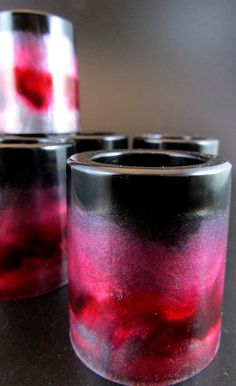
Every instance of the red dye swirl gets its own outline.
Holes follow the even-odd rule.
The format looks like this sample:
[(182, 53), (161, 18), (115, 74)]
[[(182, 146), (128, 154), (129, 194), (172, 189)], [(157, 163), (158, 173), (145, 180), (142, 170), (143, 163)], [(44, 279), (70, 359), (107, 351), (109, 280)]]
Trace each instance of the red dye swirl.
[(5, 202), (4, 209), (2, 207), (1, 214), (0, 245), (1, 254), (0, 259), (0, 300), (22, 299), (40, 295), (48, 292), (63, 285), (66, 281), (65, 242), (66, 212), (66, 203), (63, 197), (60, 197), (56, 186), (55, 188), (50, 188), (30, 190), (24, 189), (25, 199), (19, 204), (17, 198), (21, 196), (21, 191), (16, 191), (16, 196), (12, 195), (8, 205)]
[(215, 355), (218, 345), (221, 322), (221, 312), (224, 278), (226, 227), (224, 217), (216, 217), (203, 221), (199, 228), (179, 245), (166, 244), (161, 240), (148, 240), (129, 229), (126, 223), (112, 221), (107, 217), (90, 213), (74, 207), (69, 216), (68, 239), (69, 265), (70, 317), (71, 335), (74, 348), (77, 354), (90, 368), (109, 379), (128, 385), (169, 385), (188, 378), (203, 369)]
[(30, 107), (39, 110), (47, 110), (52, 102), (53, 90), (53, 85), (52, 76), (50, 73), (39, 71), (33, 69), (27, 68), (23, 68), (15, 67), (14, 71), (16, 90), (19, 95), (24, 98), (24, 99)]

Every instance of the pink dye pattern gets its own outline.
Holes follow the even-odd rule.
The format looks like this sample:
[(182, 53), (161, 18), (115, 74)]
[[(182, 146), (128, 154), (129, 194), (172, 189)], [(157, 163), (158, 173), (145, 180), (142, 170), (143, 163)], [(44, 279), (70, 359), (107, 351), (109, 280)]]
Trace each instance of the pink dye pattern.
[(14, 73), (16, 90), (19, 95), (24, 98), (29, 107), (34, 108), (40, 110), (44, 110), (49, 108), (52, 101), (53, 88), (52, 77), (50, 73), (35, 71), (29, 68), (25, 69), (21, 69), (15, 66)]
[(203, 221), (198, 231), (183, 241), (182, 246), (166, 245), (158, 240), (151, 242), (141, 238), (126, 227), (98, 216), (73, 209), (69, 226), (69, 267), (71, 334), (73, 346), (81, 359), (90, 367), (101, 375), (125, 384), (144, 384), (166, 385), (177, 382), (197, 373), (209, 363), (214, 356), (218, 346), (221, 321), (221, 307), (223, 290), (227, 232), (224, 219), (218, 218)]
[(27, 191), (23, 191), (22, 202), (18, 202), (20, 194), (16, 194), (16, 200), (11, 200), (11, 204), (1, 209), (0, 248), (1, 252), (0, 263), (0, 299), (4, 300), (25, 298), (39, 295), (45, 293), (61, 286), (66, 283), (65, 242), (66, 212), (66, 201), (60, 198), (56, 188), (45, 189)]
[(39, 37), (27, 32), (16, 32), (12, 33), (2, 32), (0, 35), (0, 51), (4, 49), (4, 39), (8, 40), (10, 45), (9, 49), (13, 54), (6, 59), (0, 56), (0, 79), (2, 79), (2, 85), (0, 93), (0, 131), (11, 133), (32, 132), (73, 132), (79, 130), (79, 79), (77, 62), (72, 44), (66, 36), (54, 38), (46, 34)]

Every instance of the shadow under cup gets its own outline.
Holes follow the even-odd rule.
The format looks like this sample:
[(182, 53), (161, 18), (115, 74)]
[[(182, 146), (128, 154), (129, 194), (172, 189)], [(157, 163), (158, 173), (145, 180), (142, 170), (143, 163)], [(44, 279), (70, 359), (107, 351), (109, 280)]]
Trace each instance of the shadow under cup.
[(188, 378), (202, 370), (213, 358), (218, 348), (221, 324), (221, 313), (227, 240), (230, 188), (231, 165), (220, 158), (196, 153), (165, 151), (121, 151), (89, 152), (72, 156), (69, 160), (69, 219), (68, 230), (70, 322), (71, 340), (76, 353), (88, 367), (106, 378), (126, 385), (169, 385)]
[(66, 160), (73, 152), (73, 145), (69, 143), (55, 143), (40, 139), (29, 140), (18, 138), (1, 138), (0, 143), (0, 209), (1, 217), (0, 240), (0, 300), (14, 300), (33, 297), (46, 293), (59, 287), (66, 283), (67, 279), (66, 272), (65, 249), (66, 213)]

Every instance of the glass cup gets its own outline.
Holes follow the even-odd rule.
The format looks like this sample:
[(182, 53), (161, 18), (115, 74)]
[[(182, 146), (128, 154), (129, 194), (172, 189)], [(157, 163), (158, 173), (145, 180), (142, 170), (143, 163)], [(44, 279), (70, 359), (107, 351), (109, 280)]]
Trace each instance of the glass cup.
[(197, 136), (187, 136), (189, 135), (179, 136), (160, 134), (151, 133), (149, 134), (141, 134), (134, 137), (133, 142), (133, 149), (154, 149), (165, 150), (163, 149), (172, 150), (177, 150), (194, 151), (207, 154), (217, 155), (219, 147), (219, 140), (214, 138), (201, 137)]
[(227, 240), (230, 191), (231, 164), (218, 157), (189, 152), (122, 150), (80, 153), (73, 155), (69, 160), (68, 258), (69, 268), (69, 304), (71, 341), (76, 354), (91, 369), (108, 379), (127, 385), (170, 385), (191, 377), (209, 364), (216, 354), (219, 343), (221, 324), (221, 313)]
[(67, 282), (66, 262), (66, 241), (65, 237), (66, 227), (66, 160), (73, 152), (74, 147), (72, 143), (60, 142), (34, 138), (30, 139), (14, 138), (2, 138), (0, 140), (0, 209), (1, 217), (0, 240), (0, 300), (14, 300), (28, 298), (44, 294), (61, 286)]
[(71, 133), (79, 130), (79, 84), (78, 65), (75, 50), (73, 25), (69, 21), (58, 16), (35, 11), (23, 10), (13, 10), (0, 12), (0, 81), (1, 85), (0, 96), (0, 132), (11, 133)]

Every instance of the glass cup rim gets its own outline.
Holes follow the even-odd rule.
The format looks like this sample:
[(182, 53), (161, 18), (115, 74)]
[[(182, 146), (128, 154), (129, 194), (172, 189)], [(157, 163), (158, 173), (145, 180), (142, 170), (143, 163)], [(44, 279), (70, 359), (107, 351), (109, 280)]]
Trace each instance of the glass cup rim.
[[(195, 152), (191, 152), (176, 150), (141, 150), (136, 149), (132, 150), (92, 151), (88, 152), (76, 153), (69, 158), (67, 162), (73, 169), (103, 174), (117, 174), (140, 175), (150, 175), (169, 176), (167, 175), (182, 176), (203, 175), (216, 174), (228, 169), (230, 171), (231, 167), (231, 163), (218, 156), (204, 154)], [(158, 157), (158, 155), (170, 157), (177, 157), (195, 160), (195, 164), (190, 164), (178, 166), (140, 166), (108, 163), (99, 161), (99, 158), (120, 157), (124, 155), (127, 157), (134, 155), (144, 157), (147, 155), (153, 157)]]
[[(47, 24), (47, 33), (51, 35), (65, 35), (70, 38), (74, 40), (74, 27), (72, 21), (63, 16), (45, 11), (41, 10), (24, 8), (20, 9), (16, 8), (7, 9), (0, 11), (0, 17), (1, 23), (0, 28), (0, 32), (7, 31), (22, 31), (22, 18), (32, 19), (34, 22), (27, 25), (23, 30), (29, 32), (39, 34), (39, 25), (43, 28), (45, 27), (45, 21)], [(35, 18), (37, 18), (37, 23), (35, 23)], [(40, 35), (41, 34), (46, 33), (41, 31)]]
[(9, 8), (11, 9), (7, 9), (0, 11), (0, 16), (4, 14), (7, 15), (14, 17), (14, 15), (18, 14), (30, 16), (36, 16), (48, 18), (52, 19), (57, 18), (55, 19), (60, 19), (61, 22), (69, 23), (72, 27), (72, 22), (64, 16), (56, 14), (42, 10), (38, 9), (28, 8)]
[(179, 143), (196, 143), (200, 144), (211, 143), (219, 144), (219, 140), (216, 138), (202, 136), (192, 135), (178, 135), (151, 133), (142, 133), (135, 136), (134, 135), (134, 140), (141, 140), (147, 142), (160, 143), (158, 142)]
[(16, 137), (10, 136), (3, 137), (5, 136), (1, 137), (0, 138), (0, 150), (3, 149), (45, 149), (52, 148), (54, 149), (62, 147), (70, 147), (74, 145), (74, 141), (68, 139), (68, 140), (61, 139), (61, 140), (49, 138), (37, 137), (22, 137), (14, 136)]
[(120, 134), (104, 132), (104, 135), (102, 132), (98, 132), (84, 133), (80, 132), (82, 133), (71, 134), (70, 138), (76, 140), (99, 140), (101, 139), (107, 141), (121, 140), (125, 139), (125, 141), (128, 137), (128, 136), (124, 134)]

